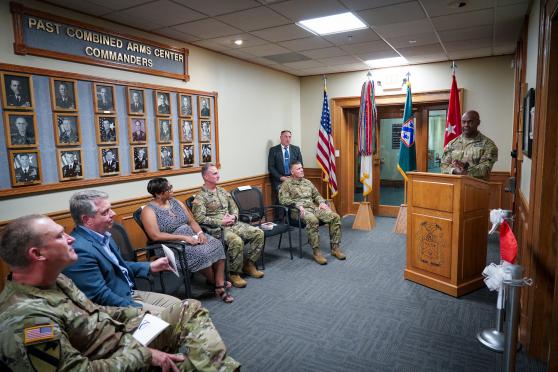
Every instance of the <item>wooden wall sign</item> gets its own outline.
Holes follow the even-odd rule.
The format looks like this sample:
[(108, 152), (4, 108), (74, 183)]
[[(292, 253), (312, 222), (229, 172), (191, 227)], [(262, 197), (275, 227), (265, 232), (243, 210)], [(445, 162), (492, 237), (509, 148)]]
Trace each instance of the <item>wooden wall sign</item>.
[(28, 54), (59, 59), (69, 61), (109, 67), (188, 81), (188, 48), (175, 48), (152, 41), (121, 34), (95, 26), (31, 9), (17, 3), (10, 3), (13, 18), (14, 30), (14, 53), (22, 55)]

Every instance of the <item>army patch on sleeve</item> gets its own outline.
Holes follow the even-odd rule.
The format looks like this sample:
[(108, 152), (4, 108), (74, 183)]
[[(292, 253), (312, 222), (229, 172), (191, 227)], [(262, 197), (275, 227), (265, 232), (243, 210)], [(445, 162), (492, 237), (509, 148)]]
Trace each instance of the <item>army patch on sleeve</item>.
[(56, 371), (60, 362), (61, 352), (60, 343), (57, 336), (54, 331), (54, 324), (43, 324), (24, 328), (24, 342), (29, 361), (36, 371)]

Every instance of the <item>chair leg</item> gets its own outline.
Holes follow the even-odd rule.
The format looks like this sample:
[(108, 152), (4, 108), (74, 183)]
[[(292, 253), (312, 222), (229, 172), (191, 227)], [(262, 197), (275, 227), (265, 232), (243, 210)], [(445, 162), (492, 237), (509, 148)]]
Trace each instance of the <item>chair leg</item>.
[(289, 249), (291, 261), (293, 258), (292, 247), (292, 243), (291, 234), (290, 227), (287, 231), (289, 240)]
[(301, 234), (302, 229), (299, 225), (298, 233), (299, 251), (299, 255), (301, 259), (303, 257), (302, 250), (302, 237), (301, 239), (302, 232)]
[(159, 273), (159, 277), (162, 293), (166, 293), (166, 291), (163, 278), (163, 273), (161, 272)]
[(264, 257), (265, 248), (266, 244), (266, 238), (264, 238), (264, 245), (263, 243), (262, 249), (260, 255), (260, 261), (262, 268), (262, 270), (265, 270)]
[(187, 266), (187, 262), (185, 258), (185, 253), (183, 248), (179, 255), (179, 259), (181, 262), (182, 273), (183, 281), (185, 289), (185, 294), (186, 298), (190, 298), (192, 297), (190, 280), (190, 274)]
[(278, 245), (278, 249), (282, 248), (281, 247), (282, 238), (283, 234), (281, 234), (280, 237)]

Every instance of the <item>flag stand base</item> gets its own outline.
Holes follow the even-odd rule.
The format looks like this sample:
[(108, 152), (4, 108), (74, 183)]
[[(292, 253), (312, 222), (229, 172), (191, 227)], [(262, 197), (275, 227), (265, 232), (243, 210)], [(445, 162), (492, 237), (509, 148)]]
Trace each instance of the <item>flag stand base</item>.
[(364, 230), (368, 231), (372, 230), (375, 226), (375, 219), (369, 202), (361, 202), (359, 205), (358, 211), (353, 224), (352, 227), (354, 229)]
[(405, 204), (401, 204), (396, 221), (393, 232), (395, 233), (402, 234), (406, 235), (407, 231), (407, 205)]

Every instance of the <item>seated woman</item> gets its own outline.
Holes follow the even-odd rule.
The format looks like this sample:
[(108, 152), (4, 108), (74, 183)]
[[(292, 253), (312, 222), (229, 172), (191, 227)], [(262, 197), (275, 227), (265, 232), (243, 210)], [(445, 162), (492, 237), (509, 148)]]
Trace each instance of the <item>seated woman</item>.
[(182, 241), (186, 243), (185, 253), (188, 264), (188, 269), (192, 272), (200, 271), (206, 278), (208, 282), (215, 286), (215, 295), (227, 303), (231, 303), (235, 299), (227, 292), (231, 286), (230, 282), (225, 282), (225, 252), (220, 241), (210, 236), (206, 236), (185, 205), (172, 196), (172, 187), (165, 178), (156, 178), (149, 181), (147, 188), (148, 192), (153, 196), (153, 200), (142, 210), (141, 219), (146, 232), (150, 239), (154, 241)]

